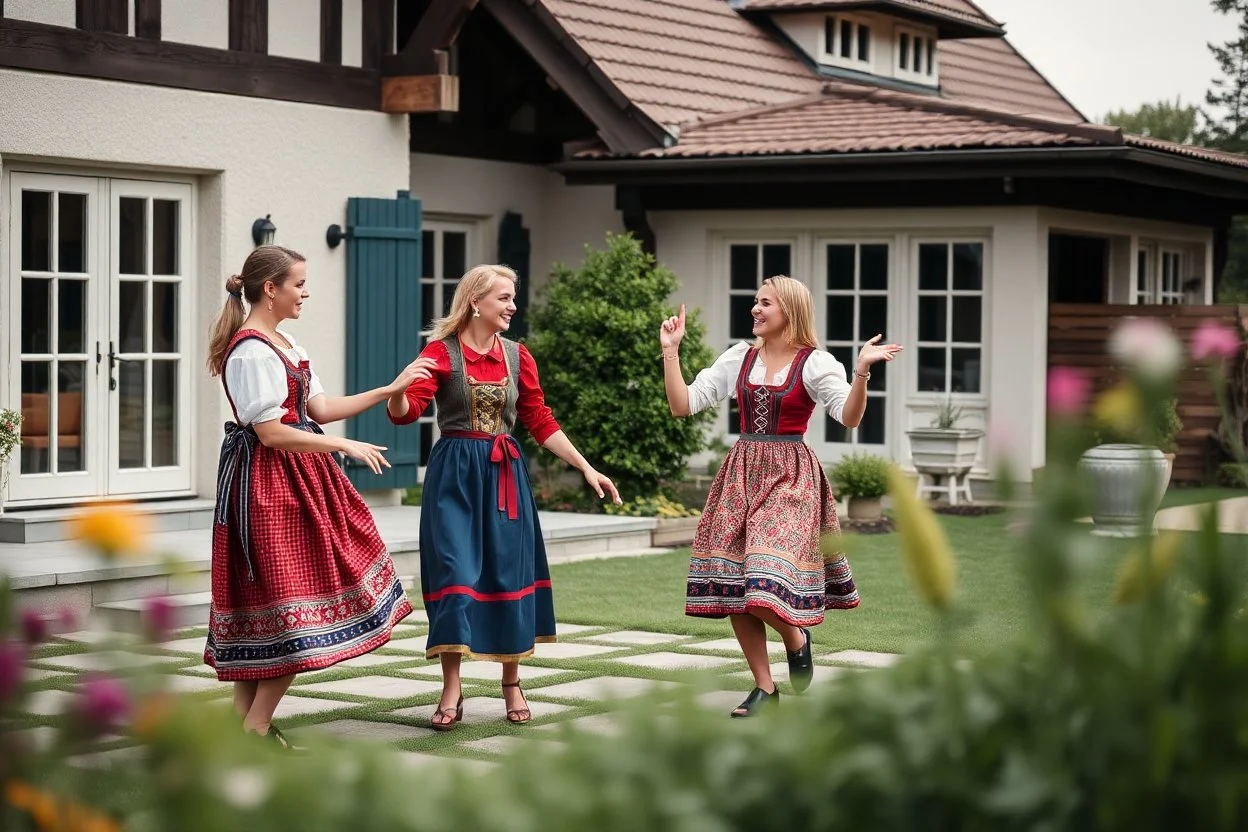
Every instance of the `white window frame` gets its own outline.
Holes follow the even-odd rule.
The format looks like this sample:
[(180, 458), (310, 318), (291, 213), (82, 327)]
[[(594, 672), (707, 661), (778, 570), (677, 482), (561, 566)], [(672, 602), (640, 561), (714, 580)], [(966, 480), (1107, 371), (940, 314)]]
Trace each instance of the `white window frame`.
[[(911, 324), (915, 339), (911, 395), (942, 401), (949, 397), (964, 401), (982, 401), (987, 399), (989, 378), (988, 353), (991, 346), (989, 289), (991, 284), (989, 240), (981, 237), (950, 236), (917, 238), (912, 241), (911, 268), (914, 300)], [(982, 251), (981, 272), (981, 287), (977, 290), (954, 289), (953, 257), (955, 246), (964, 244), (980, 246)], [(980, 317), (980, 340), (976, 342), (953, 341), (953, 300), (958, 297), (978, 296), (981, 300)], [(942, 290), (921, 289), (920, 250), (923, 245), (947, 245), (947, 284)], [(980, 354), (979, 387), (978, 391), (952, 391), (952, 351), (957, 349), (978, 349)], [(919, 341), (920, 300), (925, 297), (944, 297), (946, 301), (945, 339), (941, 341)], [(919, 388), (922, 380), (921, 350), (940, 348), (945, 350), (945, 369), (944, 390), (936, 391)]]
[[(821, 63), (869, 72), (873, 70), (877, 45), (874, 35), (877, 23), (869, 19), (850, 14), (831, 14), (824, 17), (822, 30), (819, 32)], [(844, 24), (849, 24), (852, 38), (851, 55), (847, 57), (842, 55)], [(863, 29), (867, 32), (867, 54), (865, 58), (859, 58), (860, 33)], [(833, 35), (832, 49), (829, 49), (828, 38), (829, 24)]]
[[(938, 83), (939, 73), (939, 58), (937, 45), (938, 39), (935, 31), (901, 26), (896, 26), (892, 42), (893, 60), (893, 72), (897, 78), (927, 85), (934, 85)], [(917, 42), (922, 43), (921, 66), (916, 70), (909, 59), (913, 58), (913, 45)], [(907, 39), (907, 44), (904, 51), (901, 43), (903, 36)], [(902, 65), (903, 55), (906, 59), (906, 67)]]
[(1186, 260), (1185, 252), (1177, 249), (1161, 247), (1158, 262), (1156, 293), (1156, 302), (1161, 305), (1182, 305), (1185, 301), (1186, 295), (1184, 291), (1184, 273)]
[(1148, 305), (1153, 303), (1155, 282), (1155, 275), (1154, 266), (1155, 260), (1153, 247), (1148, 246), (1139, 246), (1136, 251), (1135, 258), (1135, 283), (1133, 287), (1133, 304), (1138, 305)]

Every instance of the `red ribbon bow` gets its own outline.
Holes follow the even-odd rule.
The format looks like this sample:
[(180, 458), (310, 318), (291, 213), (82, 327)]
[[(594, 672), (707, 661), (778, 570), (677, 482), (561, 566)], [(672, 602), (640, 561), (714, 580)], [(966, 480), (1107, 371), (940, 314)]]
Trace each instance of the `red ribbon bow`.
[(510, 461), (520, 459), (520, 449), (514, 438), (509, 434), (500, 434), (495, 439), (491, 450), (490, 461), (499, 466), (498, 495), (498, 511), (507, 511), (509, 520), (518, 520), (518, 490), (515, 474)]

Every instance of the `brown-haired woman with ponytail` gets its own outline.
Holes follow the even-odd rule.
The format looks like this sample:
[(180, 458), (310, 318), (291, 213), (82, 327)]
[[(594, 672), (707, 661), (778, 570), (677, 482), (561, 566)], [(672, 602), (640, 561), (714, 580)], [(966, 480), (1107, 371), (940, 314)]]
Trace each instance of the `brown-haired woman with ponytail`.
[(211, 623), (204, 658), (222, 680), (235, 682), (234, 702), (245, 729), (289, 746), (271, 718), (296, 673), (322, 669), (379, 648), (389, 640), (392, 628), (412, 610), (368, 508), (332, 457), (338, 451), (366, 463), (376, 474), (388, 465), (379, 446), (323, 434), (319, 425), (351, 417), (403, 390), (431, 369), (418, 360), (407, 367), (391, 385), (352, 396), (327, 397), (305, 351), (278, 324), (298, 317), (308, 296), (305, 257), (280, 245), (255, 248), (244, 264), (242, 273), (226, 280), (227, 300), (213, 327), (207, 364), (212, 375), (221, 377), (235, 420), (226, 424), (219, 466), (213, 539)]

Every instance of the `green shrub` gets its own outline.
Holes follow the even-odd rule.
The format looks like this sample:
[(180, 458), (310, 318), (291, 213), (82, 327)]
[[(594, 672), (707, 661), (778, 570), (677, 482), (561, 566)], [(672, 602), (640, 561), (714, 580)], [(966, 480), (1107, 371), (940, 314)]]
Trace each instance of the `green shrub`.
[(888, 473), (890, 462), (880, 457), (866, 454), (855, 454), (843, 458), (830, 469), (829, 478), (838, 497), (844, 497), (868, 499), (881, 497), (888, 493)]
[(603, 512), (610, 515), (643, 517), (674, 518), (696, 517), (701, 515), (701, 509), (690, 507), (661, 494), (655, 497), (647, 498), (638, 498), (625, 502), (619, 506), (606, 502), (603, 507)]
[(1132, 429), (1126, 430), (1103, 423), (1096, 424), (1094, 438), (1096, 444), (1127, 444), (1154, 445), (1166, 453), (1176, 453), (1178, 449), (1178, 435), (1183, 429), (1183, 424), (1177, 413), (1177, 400), (1170, 398), (1157, 403), (1155, 407), (1149, 409), (1154, 424), (1148, 425), (1149, 418), (1144, 418), (1138, 426)]
[[(658, 334), (662, 320), (675, 313), (670, 302), (679, 285), (674, 275), (645, 252), (631, 235), (608, 235), (605, 250), (586, 249), (585, 262), (576, 271), (558, 264), (532, 315), (532, 334), (526, 343), (539, 365), (546, 397), (562, 427), (588, 460), (615, 481), (623, 499), (658, 495), (664, 483), (683, 480), (689, 459), (707, 446), (707, 428), (715, 418), (714, 410), (683, 419), (672, 418), (666, 399)], [(687, 379), (715, 358), (703, 341), (705, 330), (695, 309), (687, 314), (687, 333), (681, 348), (681, 366)]]

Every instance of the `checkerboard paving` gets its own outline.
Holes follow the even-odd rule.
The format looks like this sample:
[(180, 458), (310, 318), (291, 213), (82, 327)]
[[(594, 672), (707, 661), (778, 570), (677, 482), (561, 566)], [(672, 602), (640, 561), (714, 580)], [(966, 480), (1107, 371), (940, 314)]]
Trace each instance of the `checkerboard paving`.
[[(396, 629), (393, 639), (381, 650), (299, 678), (274, 715), (287, 734), (307, 746), (337, 742), (371, 742), (392, 746), (401, 765), (418, 767), (458, 765), (488, 773), (496, 759), (531, 748), (559, 748), (571, 734), (613, 736), (622, 730), (625, 709), (657, 710), (660, 718), (674, 718), (670, 707), (692, 693), (695, 706), (713, 713), (728, 713), (742, 701), (753, 682), (733, 637), (713, 639), (662, 632), (559, 623), (559, 642), (538, 645), (534, 655), (523, 663), (520, 674), (535, 725), (518, 728), (506, 724), (499, 663), (465, 660), (461, 667), (465, 719), (450, 733), (435, 733), (428, 725), (441, 694), (441, 663), (423, 659), (428, 619), (418, 610)], [(152, 648), (105, 633), (86, 630), (58, 637), (54, 645), (33, 655), (28, 678), (43, 688), (27, 696), (13, 730), (33, 744), (51, 743), (60, 715), (74, 704), (74, 690), (84, 674), (104, 671), (130, 674), (160, 671), (169, 690), (202, 699), (207, 707), (228, 707), (232, 685), (216, 681), (215, 673), (198, 661), (204, 646), (203, 630), (190, 631)], [(814, 685), (833, 684), (845, 675), (887, 667), (899, 660), (895, 654), (848, 649), (816, 653)], [(125, 746), (75, 757), (74, 764), (89, 767), (124, 764), (141, 750)], [(773, 677), (783, 686), (789, 680), (782, 642), (770, 641)]]

